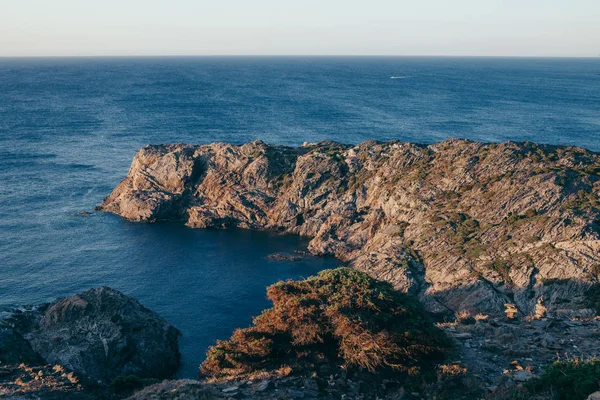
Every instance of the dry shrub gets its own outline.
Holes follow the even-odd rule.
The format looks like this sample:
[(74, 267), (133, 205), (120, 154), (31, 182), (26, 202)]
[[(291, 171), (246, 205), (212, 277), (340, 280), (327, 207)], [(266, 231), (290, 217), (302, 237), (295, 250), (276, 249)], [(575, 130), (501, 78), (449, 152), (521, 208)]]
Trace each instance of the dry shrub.
[(474, 316), (475, 321), (480, 322), (487, 322), (490, 316), (485, 314), (479, 313)]
[(439, 366), (439, 372), (440, 376), (453, 376), (464, 375), (468, 372), (467, 367), (463, 365), (458, 363), (453, 363), (455, 364), (444, 364)]
[(470, 325), (475, 323), (476, 321), (469, 311), (465, 310), (462, 310), (455, 313), (455, 319), (457, 323), (465, 325)]
[(385, 370), (414, 374), (424, 367), (431, 368), (434, 362), (440, 360), (449, 345), (445, 336), (426, 317), (417, 300), (406, 294), (394, 290), (390, 284), (372, 279), (367, 274), (347, 268), (322, 271), (318, 276), (301, 281), (280, 282), (268, 288), (267, 295), (274, 305), (254, 319), (252, 327), (235, 331), (228, 341), (220, 341), (208, 350), (206, 360), (200, 367), (201, 375), (211, 378), (236, 377), (268, 371), (276, 371), (286, 366), (295, 372), (309, 370), (319, 363), (326, 361), (340, 366), (353, 367), (371, 372)]

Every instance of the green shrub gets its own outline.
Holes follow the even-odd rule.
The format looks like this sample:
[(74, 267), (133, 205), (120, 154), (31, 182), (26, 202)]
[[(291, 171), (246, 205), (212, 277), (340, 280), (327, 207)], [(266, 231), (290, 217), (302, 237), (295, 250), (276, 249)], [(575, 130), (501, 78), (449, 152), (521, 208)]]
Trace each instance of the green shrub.
[(510, 271), (511, 267), (509, 263), (505, 260), (500, 259), (496, 259), (488, 264), (488, 268), (498, 273), (506, 283), (512, 283), (510, 276)]
[(228, 341), (220, 341), (208, 350), (206, 359), (200, 367), (201, 375), (211, 378), (234, 377), (246, 376), (262, 372), (273, 372), (285, 367), (297, 372), (314, 370), (315, 365), (323, 362), (369, 372), (394, 371), (417, 375), (422, 369), (431, 369), (436, 361), (440, 361), (450, 344), (443, 333), (427, 320), (419, 302), (411, 296), (394, 290), (389, 283), (375, 280), (364, 273), (347, 267), (324, 271), (306, 280), (281, 282), (271, 286), (267, 290), (268, 298), (273, 301), (273, 306), (254, 319), (254, 325), (249, 328), (236, 330)]
[(552, 392), (557, 399), (562, 400), (572, 400), (585, 399), (592, 393), (600, 389), (600, 359), (593, 358), (588, 360), (573, 359), (564, 361), (557, 361), (545, 369), (541, 377), (530, 381), (527, 386), (528, 391), (533, 394)]

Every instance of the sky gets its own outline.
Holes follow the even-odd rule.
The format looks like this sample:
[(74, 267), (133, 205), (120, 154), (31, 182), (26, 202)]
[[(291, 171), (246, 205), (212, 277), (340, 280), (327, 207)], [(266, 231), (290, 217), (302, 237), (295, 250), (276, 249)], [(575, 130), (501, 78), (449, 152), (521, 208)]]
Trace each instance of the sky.
[(500, 56), (600, 56), (600, 0), (292, 0), (23, 0), (0, 0), (0, 56), (123, 56), (146, 55), (431, 55)]

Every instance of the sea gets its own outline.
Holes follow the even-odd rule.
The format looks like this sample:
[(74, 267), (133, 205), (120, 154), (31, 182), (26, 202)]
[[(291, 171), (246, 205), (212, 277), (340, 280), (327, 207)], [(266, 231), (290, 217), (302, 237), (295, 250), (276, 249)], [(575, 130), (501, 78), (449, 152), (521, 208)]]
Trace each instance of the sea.
[(591, 58), (301, 57), (177, 57), (169, 58), (0, 58), (0, 311), (7, 312), (22, 305), (39, 304), (105, 284), (135, 298), (181, 330), (182, 365), (177, 376), (193, 379), (209, 345), (229, 337), (234, 329), (249, 326), (253, 317), (269, 306), (265, 287), (279, 280), (304, 278), (340, 264), (335, 259), (311, 257), (295, 262), (269, 260), (268, 254), (306, 249), (307, 238), (242, 230), (200, 230), (173, 223), (134, 223), (92, 209), (125, 177), (136, 150), (147, 144), (178, 142), (197, 144), (219, 141), (239, 143), (260, 139), (268, 143), (293, 146), (327, 139), (352, 144), (368, 140), (398, 140), (425, 143), (456, 137), (488, 142), (523, 141), (580, 146), (600, 152), (600, 58)]

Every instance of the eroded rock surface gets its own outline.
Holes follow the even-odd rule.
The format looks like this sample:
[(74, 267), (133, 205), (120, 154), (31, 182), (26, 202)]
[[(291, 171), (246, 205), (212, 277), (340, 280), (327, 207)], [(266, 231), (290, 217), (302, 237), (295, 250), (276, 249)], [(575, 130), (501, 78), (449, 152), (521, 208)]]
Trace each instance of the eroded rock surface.
[(29, 346), (48, 364), (59, 364), (67, 370), (93, 380), (108, 383), (117, 376), (126, 375), (153, 378), (166, 378), (172, 376), (179, 364), (178, 331), (158, 315), (144, 307), (136, 300), (108, 287), (100, 287), (28, 311), (15, 313), (7, 322), (26, 340)]
[(501, 314), (506, 303), (514, 303), (522, 314), (532, 313), (541, 296), (550, 313), (585, 309), (582, 295), (590, 284), (597, 281), (600, 270), (600, 158), (598, 154), (579, 148), (518, 143), (486, 144), (460, 140), (449, 140), (429, 146), (392, 141), (384, 143), (368, 142), (355, 146), (326, 142), (294, 148), (268, 145), (258, 141), (239, 146), (222, 143), (195, 146), (182, 144), (145, 146), (135, 157), (128, 175), (99, 208), (135, 221), (180, 220), (192, 227), (236, 227), (282, 231), (313, 237), (308, 249), (315, 255), (333, 255), (376, 278), (390, 281), (398, 289), (418, 295), (430, 310), (440, 312), (463, 310)]

